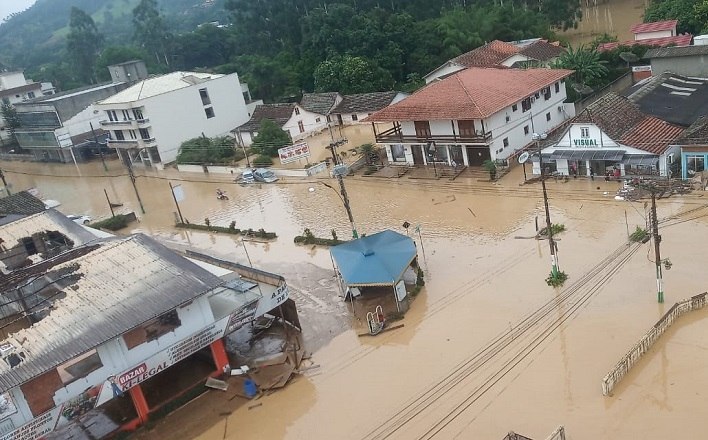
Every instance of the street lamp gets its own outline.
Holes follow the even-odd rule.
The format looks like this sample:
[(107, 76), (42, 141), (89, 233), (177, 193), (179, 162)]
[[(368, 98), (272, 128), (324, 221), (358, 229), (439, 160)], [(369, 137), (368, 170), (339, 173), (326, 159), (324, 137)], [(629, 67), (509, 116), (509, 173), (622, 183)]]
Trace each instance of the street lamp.
[(547, 139), (547, 135), (545, 132), (540, 134), (536, 133), (532, 133), (532, 139), (536, 142), (537, 150), (539, 157), (540, 176), (542, 187), (545, 210), (547, 231), (549, 245), (550, 251), (552, 268), (551, 273), (551, 278), (556, 278), (558, 275), (558, 261), (556, 253), (556, 246), (553, 237), (548, 200), (547, 192), (543, 167), (541, 148), (541, 141)]
[(434, 168), (435, 177), (437, 178), (436, 163), (435, 158), (436, 146), (435, 141), (431, 141), (429, 142), (428, 143), (428, 149), (429, 157), (433, 159), (432, 160)]

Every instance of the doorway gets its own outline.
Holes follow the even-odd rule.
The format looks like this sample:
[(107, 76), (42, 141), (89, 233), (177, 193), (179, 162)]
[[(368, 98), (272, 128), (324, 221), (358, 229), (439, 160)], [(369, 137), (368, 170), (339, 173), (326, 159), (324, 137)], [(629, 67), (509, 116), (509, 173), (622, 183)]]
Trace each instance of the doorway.
[(411, 150), (413, 158), (413, 163), (416, 165), (424, 165), (422, 148), (424, 147), (420, 145), (411, 145)]
[(467, 146), (466, 149), (468, 157), (469, 166), (481, 166), (485, 160), (491, 160), (490, 152), (488, 147), (475, 147)]

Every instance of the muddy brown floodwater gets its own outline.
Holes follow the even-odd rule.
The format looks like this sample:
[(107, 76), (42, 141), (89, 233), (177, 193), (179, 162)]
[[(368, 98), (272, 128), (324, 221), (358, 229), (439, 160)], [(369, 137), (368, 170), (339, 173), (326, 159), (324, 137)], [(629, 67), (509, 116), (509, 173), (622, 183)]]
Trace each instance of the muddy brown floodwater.
[(576, 29), (572, 29), (561, 33), (573, 46), (583, 43), (589, 43), (596, 37), (605, 33), (617, 37), (619, 41), (633, 40), (634, 36), (630, 31), (632, 25), (643, 22), (643, 16), (645, 9), (649, 4), (648, 0), (607, 0), (598, 2), (594, 1), (582, 0), (582, 18)]
[[(406, 327), (371, 338), (357, 338), (358, 321), (337, 296), (328, 249), (296, 246), (291, 240), (307, 226), (318, 236), (328, 236), (333, 228), (341, 238), (350, 234), (346, 215), (337, 194), (315, 180), (288, 180), (276, 185), (236, 186), (214, 176), (168, 172), (141, 176), (136, 180), (147, 212), (130, 231), (147, 233), (176, 248), (190, 247), (241, 262), (246, 260), (244, 245), (235, 237), (173, 229), (175, 207), (166, 180), (184, 185), (183, 215), (191, 221), (225, 226), (234, 220), (238, 228), (263, 228), (280, 236), (272, 243), (244, 243), (255, 266), (285, 274), (301, 313), (306, 341), (319, 368), (316, 374), (300, 377), (283, 390), (260, 399), (261, 406), (250, 408), (209, 394), (164, 419), (138, 438), (229, 439), (501, 439), (510, 429), (532, 438), (545, 438), (557, 425), (564, 425), (571, 439), (668, 438), (678, 432), (687, 438), (703, 438), (706, 424), (698, 415), (708, 409), (703, 393), (708, 377), (708, 352), (703, 335), (708, 324), (704, 310), (682, 318), (620, 384), (612, 397), (602, 397), (601, 379), (623, 354), (676, 301), (707, 290), (708, 280), (703, 245), (708, 237), (708, 200), (700, 193), (659, 201), (659, 216), (665, 218), (693, 208), (693, 212), (662, 224), (662, 255), (672, 260), (673, 268), (665, 272), (666, 304), (657, 304), (650, 243), (627, 249), (627, 230), (646, 223), (644, 204), (612, 200), (618, 184), (598, 181), (548, 182), (553, 223), (563, 223), (567, 230), (558, 236), (560, 266), (570, 277), (564, 290), (553, 290), (544, 283), (550, 265), (547, 242), (533, 240), (535, 218), (544, 219), (539, 185), (520, 186), (521, 171), (516, 169), (496, 185), (471, 179), (452, 182), (403, 179), (346, 178), (355, 219), (361, 233), (390, 228), (403, 232), (401, 223), (421, 224), (422, 240), (416, 236), (427, 283), (403, 321)], [(45, 197), (62, 201), (62, 212), (108, 216), (103, 188), (127, 210), (139, 211), (128, 177), (105, 178), (102, 168), (93, 164), (80, 168), (83, 178), (67, 177), (76, 171), (72, 167), (11, 163), (2, 165), (14, 189), (36, 186)], [(218, 186), (227, 191), (231, 200), (218, 202), (213, 194)], [(111, 174), (123, 174), (119, 164), (110, 162)], [(510, 329), (517, 331), (515, 338), (499, 343)]]

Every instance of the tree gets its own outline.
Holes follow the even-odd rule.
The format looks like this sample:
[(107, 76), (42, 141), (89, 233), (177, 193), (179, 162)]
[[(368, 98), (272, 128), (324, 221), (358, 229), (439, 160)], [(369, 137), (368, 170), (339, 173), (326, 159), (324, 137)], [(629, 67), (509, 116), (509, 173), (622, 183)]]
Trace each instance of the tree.
[(701, 12), (703, 0), (652, 0), (645, 12), (644, 17), (644, 22), (649, 22), (674, 19), (678, 20), (677, 32), (688, 32), (696, 35), (706, 28), (705, 16), (702, 16)]
[(268, 119), (264, 119), (261, 124), (258, 134), (253, 140), (251, 148), (261, 155), (273, 157), (278, 155), (278, 149), (284, 146), (290, 145), (292, 141), (289, 134), (283, 130), (273, 121)]
[(181, 144), (176, 161), (180, 164), (223, 164), (230, 163), (242, 159), (244, 156), (241, 150), (235, 149), (235, 140), (231, 137), (225, 136), (210, 138), (202, 136), (185, 141)]
[(155, 57), (158, 63), (164, 63), (169, 65), (168, 49), (171, 36), (170, 36), (157, 8), (156, 0), (143, 0), (132, 10), (133, 16), (134, 34), (133, 38), (136, 44), (145, 49), (150, 55)]
[(314, 71), (315, 87), (317, 91), (336, 91), (342, 94), (347, 94), (371, 92), (389, 90), (393, 88), (394, 82), (390, 73), (382, 69), (369, 60), (363, 57), (354, 57), (346, 55), (334, 57), (319, 64)]
[(603, 78), (607, 75), (608, 71), (607, 67), (605, 66), (606, 62), (600, 59), (600, 54), (594, 49), (586, 49), (582, 44), (575, 49), (570, 47), (561, 55), (553, 66), (555, 68), (560, 68), (574, 70), (573, 79), (575, 83), (582, 86), (586, 86), (598, 83)]
[(0, 109), (0, 113), (2, 114), (2, 118), (5, 122), (5, 126), (9, 133), (12, 142), (17, 144), (16, 133), (16, 129), (20, 127), (21, 125), (19, 118), (18, 118), (16, 109), (9, 103), (3, 103)]
[(73, 63), (75, 75), (81, 81), (85, 83), (90, 83), (95, 82), (94, 68), (97, 57), (103, 41), (103, 37), (99, 32), (92, 18), (82, 10), (72, 6), (70, 14), (69, 33), (67, 39), (67, 50), (70, 58)]

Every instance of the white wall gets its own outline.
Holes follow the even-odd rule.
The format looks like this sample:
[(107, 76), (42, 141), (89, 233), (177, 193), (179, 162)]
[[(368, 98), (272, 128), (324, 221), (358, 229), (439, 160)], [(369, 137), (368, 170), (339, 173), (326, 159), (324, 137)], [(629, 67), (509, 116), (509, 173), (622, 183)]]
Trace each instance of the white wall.
[[(60, 144), (64, 148), (73, 146), (70, 137), (91, 132), (91, 123), (95, 131), (101, 128), (100, 122), (104, 117), (104, 113), (99, 111), (92, 105), (91, 105), (73, 117), (63, 123), (63, 127), (56, 129), (55, 133)], [(128, 134), (126, 133), (126, 138), (128, 138)]]
[[(151, 136), (155, 138), (163, 164), (173, 162), (176, 158), (181, 143), (189, 139), (203, 135), (209, 137), (229, 135), (230, 130), (246, 122), (249, 118), (237, 74), (235, 73), (191, 86), (145, 99), (131, 104), (131, 108), (144, 106), (143, 116), (149, 119)], [(199, 89), (207, 89), (215, 117), (207, 119), (200, 96)]]
[(672, 30), (664, 30), (666, 31), (644, 32), (635, 34), (635, 40), (640, 40), (657, 38), (670, 37), (675, 35), (675, 32)]
[[(291, 117), (282, 128), (289, 132), (293, 140), (298, 140), (309, 136), (322, 130), (327, 127), (327, 122), (326, 117), (327, 116), (307, 111), (298, 105), (295, 105), (299, 112), (299, 116), (294, 110)], [(302, 122), (304, 127), (304, 132), (301, 133), (299, 127), (298, 122)]]
[(8, 72), (0, 74), (0, 89), (4, 90), (23, 86), (27, 84), (27, 82), (23, 73), (24, 72)]
[(456, 64), (447, 63), (430, 73), (424, 77), (426, 84), (431, 82), (438, 78), (445, 76), (464, 69), (465, 68)]
[(524, 55), (520, 54), (515, 54), (503, 61), (501, 64), (508, 67), (511, 67), (514, 63), (519, 62), (529, 61), (531, 59), (530, 58)]

